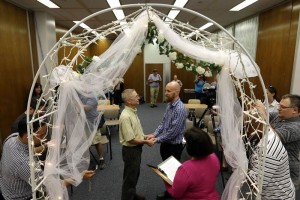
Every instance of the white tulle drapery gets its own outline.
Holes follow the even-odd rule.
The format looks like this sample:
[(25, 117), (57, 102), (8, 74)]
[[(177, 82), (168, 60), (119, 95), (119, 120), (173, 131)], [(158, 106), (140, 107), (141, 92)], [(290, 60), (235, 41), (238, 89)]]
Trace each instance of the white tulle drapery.
[(235, 87), (230, 76), (230, 69), (227, 67), (223, 67), (218, 79), (217, 102), (218, 108), (219, 106), (218, 112), (220, 119), (221, 124), (220, 125), (222, 139), (223, 151), (227, 161), (229, 165), (233, 168), (233, 172), (230, 177), (223, 192), (222, 196), (222, 200), (229, 200), (227, 199), (235, 200), (239, 199), (239, 190), (242, 183), (245, 179), (248, 168), (248, 162), (245, 148), (244, 143), (241, 137), (241, 134), (243, 122), (243, 111), (241, 106), (239, 102)]
[(141, 47), (145, 39), (147, 32), (148, 18), (145, 12), (136, 18), (130, 28), (121, 34), (119, 36), (107, 51), (98, 58), (95, 56), (87, 71), (81, 75), (75, 74), (70, 67), (64, 66), (60, 66), (54, 69), (50, 77), (50, 82), (52, 86), (59, 85), (57, 92), (59, 93), (57, 111), (54, 116), (54, 123), (51, 140), (48, 145), (49, 149), (49, 154), (46, 159), (44, 176), (45, 178), (45, 185), (48, 193), (51, 199), (68, 199), (68, 194), (65, 186), (62, 185), (61, 178), (72, 178), (72, 184), (77, 185), (82, 181), (82, 171), (88, 169), (89, 163), (89, 154), (88, 150), (96, 131), (100, 116), (92, 123), (88, 122), (80, 97), (91, 98), (105, 98), (105, 93), (112, 88), (116, 79), (123, 76), (137, 54), (141, 51)]
[(224, 199), (236, 199), (237, 194), (237, 190), (247, 170), (247, 160), (243, 143), (239, 135), (242, 126), (241, 109), (238, 104), (236, 94), (229, 75), (229, 72), (238, 78), (257, 76), (257, 72), (250, 60), (246, 55), (230, 50), (209, 49), (197, 43), (192, 42), (178, 35), (153, 12), (149, 10), (143, 12), (135, 18), (121, 34), (117, 38), (107, 51), (102, 54), (98, 57), (94, 57), (92, 62), (88, 67), (84, 74), (80, 75), (74, 73), (71, 66), (60, 66), (55, 68), (52, 72), (49, 79), (51, 85), (56, 88), (58, 96), (58, 101), (57, 110), (54, 115), (51, 140), (49, 144), (49, 154), (46, 161), (44, 178), (46, 187), (51, 199), (68, 199), (66, 188), (62, 185), (61, 178), (72, 178), (72, 184), (77, 185), (82, 181), (82, 177), (81, 172), (89, 167), (89, 155), (88, 150), (95, 134), (100, 115), (92, 124), (88, 122), (80, 97), (96, 98), (103, 97), (106, 92), (112, 88), (116, 79), (123, 76), (135, 57), (141, 50), (142, 45), (146, 37), (148, 22), (151, 19), (170, 44), (178, 51), (183, 53), (197, 60), (201, 60), (218, 64), (224, 67), (219, 78), (218, 101), (220, 110), (222, 125), (221, 129), (225, 156), (230, 165), (236, 169), (226, 186)]

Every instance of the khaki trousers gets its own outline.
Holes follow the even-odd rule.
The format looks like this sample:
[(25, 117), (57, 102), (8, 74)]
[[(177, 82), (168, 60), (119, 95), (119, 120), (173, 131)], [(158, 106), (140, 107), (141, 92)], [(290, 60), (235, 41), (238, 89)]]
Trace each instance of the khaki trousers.
[(156, 105), (157, 103), (157, 99), (159, 91), (159, 87), (150, 87), (150, 100), (152, 105)]

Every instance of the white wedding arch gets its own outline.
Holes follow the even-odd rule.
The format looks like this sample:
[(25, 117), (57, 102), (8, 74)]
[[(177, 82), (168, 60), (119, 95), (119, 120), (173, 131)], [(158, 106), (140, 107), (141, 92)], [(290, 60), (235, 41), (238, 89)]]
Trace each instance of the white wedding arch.
[[(29, 97), (33, 92), (34, 85), (39, 78), (41, 69), (48, 71), (47, 75), (41, 76), (42, 82), (45, 83), (43, 95), (39, 100), (46, 99), (48, 106), (44, 115), (40, 117), (35, 116), (30, 121), (28, 117), (29, 142), (31, 174), (31, 182), (33, 193), (36, 200), (35, 191), (45, 192), (46, 199), (68, 199), (68, 194), (66, 188), (62, 183), (61, 178), (72, 178), (72, 185), (79, 185), (82, 180), (81, 172), (89, 167), (89, 147), (96, 131), (99, 118), (93, 123), (89, 123), (82, 107), (80, 97), (105, 98), (105, 93), (110, 90), (115, 80), (123, 76), (135, 57), (141, 50), (147, 34), (149, 21), (153, 22), (159, 31), (173, 48), (193, 59), (218, 64), (223, 68), (218, 76), (218, 82), (217, 103), (219, 107), (218, 112), (220, 116), (224, 153), (227, 161), (234, 169), (222, 195), (222, 199), (250, 199), (254, 197), (260, 199), (264, 169), (264, 157), (262, 153), (267, 143), (263, 141), (259, 157), (260, 167), (258, 178), (255, 182), (248, 177), (248, 160), (245, 149), (251, 149), (250, 143), (245, 140), (247, 136), (243, 131), (243, 119), (255, 119), (265, 125), (269, 124), (267, 120), (257, 117), (257, 113), (252, 109), (256, 99), (253, 91), (256, 86), (248, 78), (258, 76), (260, 81), (261, 87), (265, 87), (257, 65), (242, 45), (221, 26), (212, 20), (192, 10), (163, 4), (134, 4), (122, 6), (118, 8), (139, 8), (123, 19), (128, 23), (120, 26), (120, 21), (113, 22), (95, 29), (86, 31), (80, 34), (71, 33), (79, 24), (74, 25), (54, 46), (47, 55), (41, 64), (33, 82)], [(197, 29), (187, 24), (174, 20), (169, 24), (162, 20), (166, 16), (155, 9), (155, 7), (174, 8), (194, 15), (211, 22), (227, 34), (222, 36)], [(36, 134), (31, 130), (31, 124), (35, 121), (41, 120), (47, 118), (47, 124), (51, 138), (48, 144), (48, 154), (45, 162), (39, 161), (33, 151), (32, 137)], [(78, 58), (83, 58), (87, 47), (95, 43), (102, 37), (114, 33), (119, 35), (113, 43), (103, 54), (94, 56), (92, 61), (83, 74), (76, 73), (73, 69), (78, 63)], [(110, 8), (95, 13), (83, 19), (80, 23), (110, 11), (116, 8)], [(42, 170), (35, 167), (34, 163), (44, 167), (44, 177), (35, 177), (35, 170)], [(227, 44), (236, 44), (239, 50), (226, 49)], [(64, 52), (64, 58), (58, 62), (58, 52)], [(197, 40), (192, 40), (188, 35), (194, 31)], [(31, 99), (29, 98), (27, 108), (29, 108)], [(247, 192), (243, 191), (245, 187), (249, 188)], [(41, 140), (44, 146), (45, 140)]]

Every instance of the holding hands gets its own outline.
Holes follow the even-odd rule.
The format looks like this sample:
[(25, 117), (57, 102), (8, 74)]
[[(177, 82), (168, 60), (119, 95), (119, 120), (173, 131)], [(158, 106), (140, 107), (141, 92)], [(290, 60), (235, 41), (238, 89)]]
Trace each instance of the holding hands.
[(155, 144), (156, 140), (154, 135), (152, 134), (147, 134), (149, 135), (145, 135), (144, 139), (145, 139), (147, 145), (151, 147), (152, 146)]

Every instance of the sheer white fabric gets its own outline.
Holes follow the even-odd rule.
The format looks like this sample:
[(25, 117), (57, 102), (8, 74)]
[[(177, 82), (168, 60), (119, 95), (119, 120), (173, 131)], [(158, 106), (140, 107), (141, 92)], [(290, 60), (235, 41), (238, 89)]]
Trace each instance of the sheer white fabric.
[(60, 66), (54, 69), (50, 77), (50, 81), (53, 86), (59, 84), (58, 92), (59, 92), (57, 111), (54, 118), (54, 126), (52, 132), (52, 136), (49, 147), (49, 154), (46, 161), (44, 177), (45, 177), (45, 184), (48, 193), (51, 199), (68, 199), (68, 195), (66, 189), (61, 182), (61, 178), (73, 178), (72, 185), (78, 185), (82, 180), (81, 171), (88, 169), (89, 163), (89, 154), (88, 150), (96, 131), (100, 116), (92, 123), (88, 121), (79, 96), (94, 98), (105, 98), (104, 93), (111, 89), (115, 78), (122, 77), (132, 62), (136, 55), (140, 50), (146, 36), (148, 19), (146, 13), (143, 13), (134, 21), (130, 29), (120, 35), (106, 52), (101, 55), (98, 59), (94, 59), (86, 72), (82, 75), (74, 75), (72, 68), (65, 66)]
[[(77, 185), (82, 181), (82, 177), (81, 172), (87, 169), (89, 164), (89, 154), (88, 150), (94, 137), (101, 114), (91, 124), (87, 119), (80, 97), (97, 98), (105, 98), (105, 93), (113, 87), (116, 79), (123, 76), (135, 57), (140, 51), (147, 34), (147, 27), (149, 19), (153, 21), (159, 30), (170, 44), (178, 51), (195, 59), (218, 64), (223, 66), (218, 82), (218, 99), (219, 111), (222, 125), (221, 129), (225, 156), (230, 165), (235, 168), (234, 172), (227, 184), (222, 199), (237, 199), (239, 186), (244, 178), (247, 171), (247, 160), (242, 140), (239, 134), (242, 126), (242, 109), (237, 99), (237, 95), (230, 76), (231, 74), (237, 78), (252, 77), (259, 75), (248, 57), (241, 53), (230, 50), (209, 49), (197, 43), (181, 37), (166, 24), (153, 11), (149, 10), (143, 12), (130, 22), (127, 28), (119, 35), (110, 48), (98, 57), (94, 57), (92, 63), (89, 65), (84, 74), (80, 75), (74, 73), (72, 63), (74, 59), (67, 66), (61, 65), (53, 69), (51, 73), (47, 78), (49, 82), (49, 89), (54, 95), (52, 99), (53, 104), (51, 108), (54, 114), (48, 113), (48, 115), (53, 115), (52, 137), (49, 145), (49, 154), (45, 163), (44, 184), (51, 199), (68, 199), (67, 189), (62, 185), (61, 178), (72, 178), (72, 184)], [(84, 47), (79, 51), (84, 52)], [(88, 41), (91, 43), (95, 41)]]
[(243, 111), (241, 106), (239, 102), (235, 87), (230, 76), (230, 68), (223, 67), (218, 79), (217, 102), (219, 108), (218, 113), (220, 118), (221, 124), (220, 126), (222, 139), (223, 149), (224, 154), (229, 165), (233, 168), (233, 172), (225, 187), (224, 191), (222, 195), (222, 199), (225, 200), (229, 199), (234, 200), (239, 199), (239, 195), (238, 190), (239, 190), (243, 180), (245, 179), (248, 167), (248, 162), (244, 145), (241, 136), (243, 117)]

